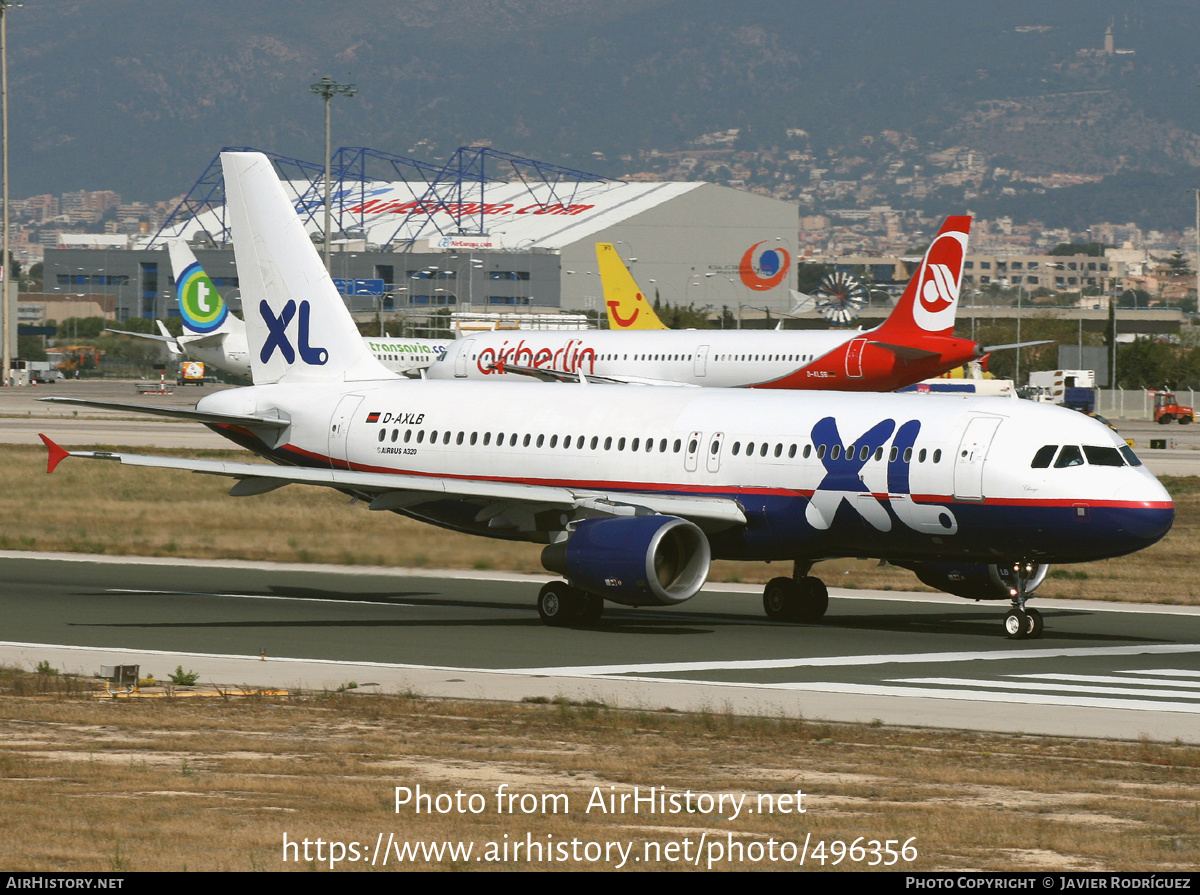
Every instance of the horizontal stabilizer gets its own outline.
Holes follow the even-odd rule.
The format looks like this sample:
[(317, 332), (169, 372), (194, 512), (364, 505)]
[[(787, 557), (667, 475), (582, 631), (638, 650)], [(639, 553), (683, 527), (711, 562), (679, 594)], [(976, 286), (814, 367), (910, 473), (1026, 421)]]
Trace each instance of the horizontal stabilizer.
[(225, 330), (204, 335), (185, 335), (180, 338), (181, 344), (200, 348), (211, 349), (216, 349), (224, 342), (230, 333)]
[(1029, 347), (1053, 343), (1057, 340), (1039, 340), (1034, 341), (1004, 344), (1000, 345), (988, 346), (980, 349), (982, 353), (989, 353), (1002, 350)]
[(872, 340), (871, 344), (881, 347), (904, 359), (911, 360), (938, 356), (939, 353), (909, 345), (905, 345), (883, 342)]
[(199, 411), (194, 408), (178, 407), (165, 407), (122, 402), (109, 402), (78, 398), (62, 397), (46, 397), (38, 400), (48, 403), (77, 405), (107, 410), (154, 415), (218, 425), (235, 425), (254, 428), (281, 429), (287, 428), (291, 424), (289, 420), (276, 417), (238, 415)]

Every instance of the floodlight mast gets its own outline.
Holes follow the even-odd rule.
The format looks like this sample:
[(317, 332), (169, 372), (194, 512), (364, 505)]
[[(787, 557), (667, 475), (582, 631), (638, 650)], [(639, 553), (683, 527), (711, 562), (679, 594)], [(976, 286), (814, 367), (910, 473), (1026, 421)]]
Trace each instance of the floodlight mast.
[(327, 271), (331, 271), (331, 100), (334, 95), (354, 96), (358, 90), (354, 84), (339, 84), (326, 74), (319, 82), (312, 84), (310, 88), (312, 92), (323, 97), (325, 106), (325, 153), (324, 198), (325, 209), (324, 220), (324, 263)]
[(7, 47), (6, 13), (11, 7), (24, 5), (16, 0), (0, 0), (0, 115), (2, 122), (0, 141), (3, 145), (3, 202), (2, 251), (3, 275), (0, 285), (3, 306), (2, 359), (0, 363), (0, 386), (7, 387), (10, 383), (12, 364), (12, 351), (15, 341), (13, 327), (14, 323), (12, 309), (13, 298), (10, 287), (11, 274), (10, 247), (10, 204), (9, 191)]

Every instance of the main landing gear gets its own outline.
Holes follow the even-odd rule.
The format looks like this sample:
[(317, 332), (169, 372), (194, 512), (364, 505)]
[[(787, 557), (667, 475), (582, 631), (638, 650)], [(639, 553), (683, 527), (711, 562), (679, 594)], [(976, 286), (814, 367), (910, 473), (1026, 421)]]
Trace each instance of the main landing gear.
[(1038, 568), (1034, 563), (1022, 561), (1013, 565), (1015, 586), (1008, 588), (1012, 603), (1012, 608), (1004, 618), (1003, 626), (1007, 639), (1037, 639), (1041, 637), (1044, 626), (1042, 616), (1037, 609), (1026, 606), (1027, 593), (1026, 584)]
[(537, 604), (540, 618), (546, 625), (562, 627), (575, 626), (587, 627), (597, 624), (603, 615), (604, 601), (601, 597), (587, 593), (564, 582), (552, 582), (543, 586), (539, 594)]
[(807, 575), (811, 565), (796, 561), (792, 578), (778, 577), (771, 580), (764, 589), (763, 600), (764, 611), (769, 619), (777, 621), (802, 622), (810, 623), (819, 621), (828, 609), (828, 591), (822, 579)]

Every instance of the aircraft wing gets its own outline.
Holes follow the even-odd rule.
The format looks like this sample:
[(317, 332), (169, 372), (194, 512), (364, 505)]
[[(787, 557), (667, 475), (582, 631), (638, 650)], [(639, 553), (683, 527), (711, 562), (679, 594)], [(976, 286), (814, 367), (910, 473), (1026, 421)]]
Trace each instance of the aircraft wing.
[(46, 397), (38, 400), (48, 403), (65, 404), (93, 407), (100, 409), (164, 416), (210, 424), (234, 425), (259, 428), (278, 429), (288, 428), (290, 420), (276, 417), (225, 414), (199, 411), (193, 408), (146, 405), (133, 403), (100, 401), (87, 399), (66, 397)]
[(106, 328), (105, 332), (130, 336), (132, 337), (160, 342), (172, 343), (176, 341), (175, 337), (169, 335), (165, 335), (127, 331), (118, 329)]
[(169, 457), (98, 451), (67, 451), (44, 435), (39, 436), (49, 449), (48, 473), (67, 457), (116, 461), (126, 465), (183, 470), (238, 479), (229, 492), (233, 497), (264, 493), (291, 484), (326, 486), (370, 499), (370, 510), (406, 509), (446, 498), (474, 500), (480, 504), (479, 520), (491, 518), (514, 506), (533, 511), (558, 508), (577, 512), (575, 518), (667, 514), (686, 518), (712, 530), (746, 524), (746, 517), (740, 505), (732, 499), (648, 494), (448, 477), (396, 474)]
[(177, 339), (164, 331), (163, 335), (157, 334), (141, 333), (137, 332), (106, 328), (106, 332), (125, 335), (136, 338), (148, 340), (157, 342), (165, 346), (171, 355), (182, 355), (183, 351)]
[(503, 372), (527, 376), (548, 382), (579, 382), (581, 378), (588, 383), (601, 384), (648, 385), (679, 387), (700, 387), (692, 383), (687, 383), (643, 377), (588, 374), (577, 372), (567, 372), (546, 368), (539, 368), (506, 363), (502, 365)]

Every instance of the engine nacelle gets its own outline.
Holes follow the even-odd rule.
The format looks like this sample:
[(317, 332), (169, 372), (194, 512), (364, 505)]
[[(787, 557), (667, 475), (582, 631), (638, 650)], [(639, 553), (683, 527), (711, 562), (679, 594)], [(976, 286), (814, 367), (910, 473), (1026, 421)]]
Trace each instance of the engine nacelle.
[[(1016, 588), (1015, 571), (1012, 565), (925, 562), (921, 563), (896, 563), (915, 573), (922, 583), (951, 594), (972, 600), (998, 600), (1012, 598), (1011, 589)], [(1032, 573), (1028, 577), (1025, 584), (1025, 594), (1030, 594), (1041, 584), (1049, 570), (1049, 566), (1045, 564), (1034, 564)]]
[(674, 605), (688, 600), (701, 588), (707, 577), (711, 561), (711, 548), (704, 533), (693, 523), (673, 516), (650, 515), (585, 520), (579, 523), (567, 541), (546, 547), (542, 554), (542, 565), (549, 570), (564, 575), (572, 586), (624, 605)]

